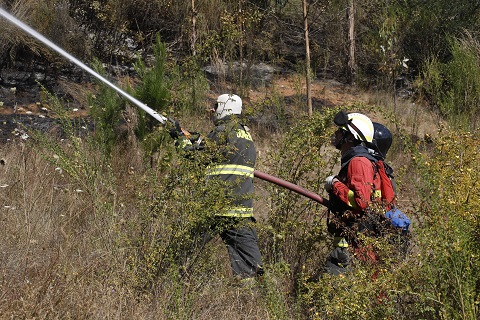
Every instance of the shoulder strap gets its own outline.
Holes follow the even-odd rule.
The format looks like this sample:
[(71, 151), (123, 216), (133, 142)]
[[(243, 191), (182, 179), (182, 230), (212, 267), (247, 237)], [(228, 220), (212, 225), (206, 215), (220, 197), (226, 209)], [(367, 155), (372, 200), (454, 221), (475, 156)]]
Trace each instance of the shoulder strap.
[(382, 159), (377, 162), (378, 175), (379, 174), (381, 181), (381, 186), (382, 200), (383, 200), (388, 204), (390, 204), (394, 202), (395, 198), (395, 193), (392, 182), (391, 178), (388, 175), (385, 168), (385, 164)]

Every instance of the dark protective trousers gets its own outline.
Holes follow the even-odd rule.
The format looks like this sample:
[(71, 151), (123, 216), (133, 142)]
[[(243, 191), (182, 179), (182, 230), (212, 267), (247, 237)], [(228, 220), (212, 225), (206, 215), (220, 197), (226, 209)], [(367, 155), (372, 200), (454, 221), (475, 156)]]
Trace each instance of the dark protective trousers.
[(233, 275), (243, 278), (255, 277), (264, 273), (262, 266), (262, 261), (261, 254), (258, 247), (258, 239), (256, 231), (251, 224), (254, 223), (254, 218), (215, 217), (215, 222), (208, 232), (204, 234), (202, 246), (206, 245), (216, 234), (220, 234), (220, 236), (227, 247), (230, 259)]
[(248, 226), (242, 226), (238, 228), (234, 228), (223, 231), (220, 235), (227, 247), (233, 272), (235, 276), (239, 276), (243, 278), (252, 277), (263, 274), (261, 255), (258, 246), (258, 239), (255, 228)]

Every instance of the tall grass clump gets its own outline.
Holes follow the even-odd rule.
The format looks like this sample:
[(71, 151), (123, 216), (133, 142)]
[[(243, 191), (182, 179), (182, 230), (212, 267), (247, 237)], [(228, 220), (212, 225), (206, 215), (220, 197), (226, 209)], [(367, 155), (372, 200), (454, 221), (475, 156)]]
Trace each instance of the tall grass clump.
[(2, 218), (6, 232), (2, 241), (2, 252), (9, 252), (2, 259), (5, 270), (4, 286), (11, 288), (5, 291), (0, 306), (2, 315), (15, 318), (88, 318), (93, 313), (107, 318), (119, 312), (114, 310), (120, 305), (124, 306), (122, 313), (134, 317), (131, 307), (120, 301), (133, 298), (130, 290), (121, 285), (129, 271), (125, 269), (123, 232), (122, 227), (126, 220), (128, 201), (120, 197), (120, 185), (117, 180), (123, 171), (116, 172), (102, 145), (88, 135), (85, 124), (71, 120), (62, 103), (54, 97), (48, 99), (49, 109), (56, 113), (59, 123), (55, 131), (48, 133), (30, 131), (31, 143), (13, 143), (7, 147), (9, 156), (1, 178), (9, 182), (4, 194), (8, 210), (2, 209)]

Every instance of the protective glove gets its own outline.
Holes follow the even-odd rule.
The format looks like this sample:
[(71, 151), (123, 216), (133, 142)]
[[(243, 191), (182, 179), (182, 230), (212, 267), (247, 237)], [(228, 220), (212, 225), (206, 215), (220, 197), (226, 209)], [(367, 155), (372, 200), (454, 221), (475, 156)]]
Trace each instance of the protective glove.
[(327, 192), (331, 192), (333, 185), (334, 182), (338, 181), (338, 179), (335, 175), (331, 175), (325, 179), (325, 182), (324, 187)]
[(173, 129), (170, 129), (169, 133), (171, 137), (171, 138), (175, 140), (179, 138), (179, 136), (177, 130), (175, 128), (171, 128)]
[(172, 139), (176, 140), (180, 138), (178, 137), (184, 136), (184, 134), (182, 130), (178, 121), (175, 121), (175, 127), (171, 129), (170, 129), (169, 133), (172, 138)]

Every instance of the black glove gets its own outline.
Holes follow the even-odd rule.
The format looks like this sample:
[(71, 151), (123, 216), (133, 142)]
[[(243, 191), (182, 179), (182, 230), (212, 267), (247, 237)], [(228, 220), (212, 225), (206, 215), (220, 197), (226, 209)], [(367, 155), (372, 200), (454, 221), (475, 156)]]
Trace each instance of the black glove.
[(175, 140), (184, 135), (184, 134), (182, 130), (178, 121), (175, 121), (175, 127), (171, 129), (169, 133), (172, 138), (175, 139)]
[(172, 139), (177, 140), (182, 134), (183, 136), (183, 132), (178, 132), (176, 128), (171, 128), (173, 129), (170, 129), (169, 133)]

